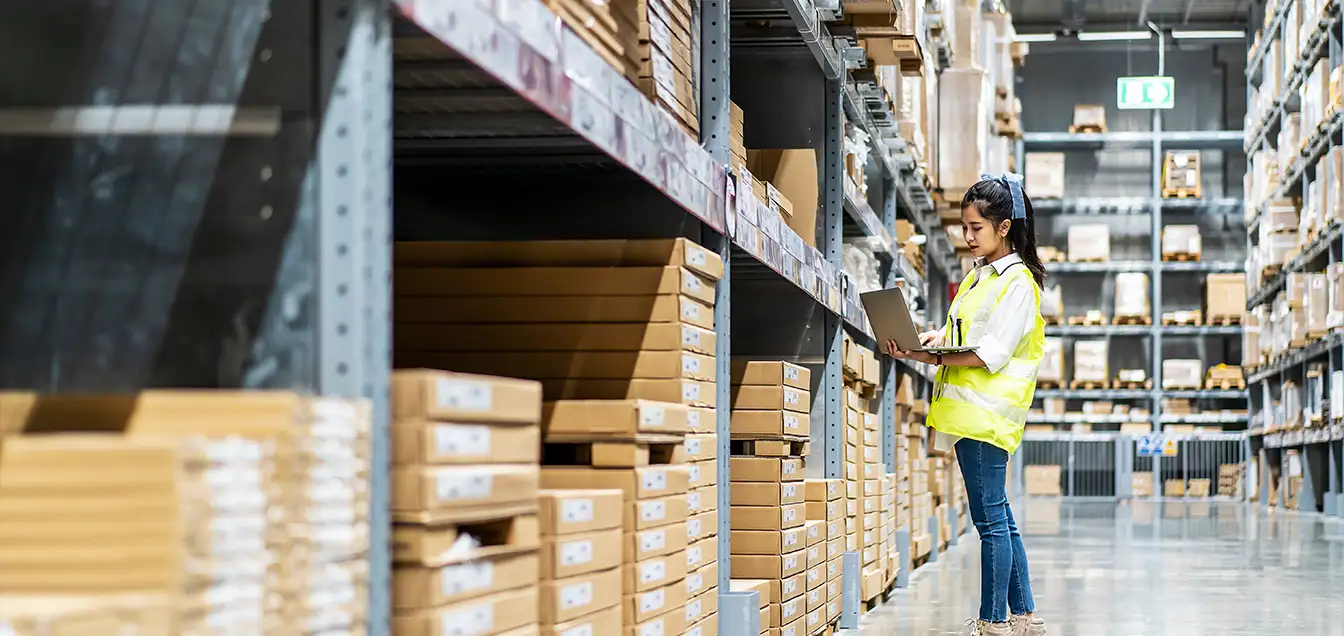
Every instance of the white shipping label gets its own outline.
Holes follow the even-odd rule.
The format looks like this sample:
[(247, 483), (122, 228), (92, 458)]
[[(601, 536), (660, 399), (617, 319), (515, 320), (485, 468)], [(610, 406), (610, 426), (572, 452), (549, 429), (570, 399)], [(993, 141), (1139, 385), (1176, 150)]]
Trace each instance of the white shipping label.
[(640, 425), (647, 427), (661, 427), (665, 425), (666, 415), (664, 407), (650, 404), (640, 405), (639, 413)]
[(687, 547), (686, 553), (687, 563), (688, 567), (693, 566), (699, 563), (702, 557), (702, 549), (698, 546)]
[(698, 401), (700, 398), (700, 386), (694, 382), (684, 382), (682, 388), (683, 401)]
[(687, 603), (685, 607), (685, 614), (687, 622), (692, 622), (700, 617), (703, 605), (702, 600), (697, 598), (693, 601)]
[(809, 561), (819, 559), (820, 555), (820, 546), (813, 545), (808, 550), (808, 557)]
[(796, 472), (799, 466), (797, 462), (790, 460), (785, 459), (782, 463), (782, 472), (786, 475), (790, 475)]
[(439, 474), (435, 482), (436, 498), (440, 501), (451, 501), (473, 499), (482, 499), (490, 496), (493, 486), (493, 477), (489, 472), (469, 470), (457, 470)]
[(782, 484), (781, 490), (782, 494), (782, 498), (792, 498), (796, 496), (797, 484)]
[(561, 502), (561, 520), (566, 523), (583, 523), (592, 521), (594, 514), (594, 501), (591, 499), (568, 499)]
[(828, 559), (834, 558), (841, 553), (840, 546), (838, 542), (828, 542)]
[(695, 519), (687, 520), (687, 533), (688, 539), (696, 539), (700, 534), (702, 525), (701, 519)]
[(441, 595), (450, 598), (459, 596), (469, 592), (493, 587), (493, 563), (477, 562), (457, 565), (446, 567), (441, 571), (440, 580)]
[(686, 587), (688, 596), (693, 595), (697, 593), (704, 588), (704, 578), (703, 574), (696, 573), (687, 576), (686, 581)]
[(798, 601), (793, 601), (782, 605), (783, 617), (786, 618), (790, 617), (796, 614), (798, 610)]
[(791, 508), (787, 508), (783, 510), (782, 519), (786, 523), (793, 522), (796, 517), (796, 509)]
[(664, 636), (665, 630), (663, 619), (660, 618), (640, 627), (640, 636)]
[(699, 511), (701, 504), (701, 491), (694, 491), (689, 493), (687, 498), (688, 504), (688, 508), (693, 512)]
[(483, 602), (454, 611), (448, 612), (443, 615), (441, 620), (443, 627), (442, 636), (475, 636), (481, 634), (491, 633), (494, 625), (493, 616), (493, 604), (489, 602)]
[(707, 253), (704, 249), (687, 246), (686, 250), (686, 254), (688, 262), (693, 265), (702, 266), (706, 265), (708, 261)]
[(819, 537), (821, 533), (822, 526), (818, 525), (812, 525), (807, 528), (807, 534), (810, 539)]
[(652, 470), (643, 472), (641, 483), (643, 490), (658, 491), (667, 489), (667, 473), (661, 470)]
[(701, 346), (701, 332), (693, 326), (688, 325), (682, 327), (682, 343), (684, 346), (695, 347)]
[(580, 565), (593, 561), (595, 548), (592, 540), (580, 540), (578, 541), (573, 541), (562, 544), (559, 557), (560, 567)]
[(642, 502), (640, 505), (640, 516), (642, 521), (651, 521), (664, 519), (666, 516), (666, 506), (664, 501), (652, 501), (650, 502)]
[(662, 608), (665, 603), (665, 590), (659, 589), (642, 594), (639, 599), (640, 607), (640, 612), (645, 613), (652, 612)]
[(785, 547), (791, 547), (798, 543), (799, 536), (795, 533), (789, 533), (784, 535), (784, 543), (783, 541)]
[(783, 369), (784, 378), (787, 380), (799, 380), (799, 369), (786, 365)]
[(828, 561), (827, 568), (827, 574), (828, 578), (832, 578), (836, 576), (840, 571), (841, 565), (840, 561), (836, 560), (837, 561)]
[(697, 410), (692, 410), (687, 413), (688, 426), (693, 429), (699, 429), (701, 422), (701, 412)]
[(820, 603), (820, 593), (824, 588), (819, 587), (812, 590), (807, 593), (808, 599), (808, 604)]
[(684, 447), (687, 453), (691, 455), (699, 455), (701, 450), (701, 445), (702, 441), (701, 438), (687, 438), (684, 443)]
[(640, 578), (642, 583), (649, 583), (664, 580), (667, 574), (666, 567), (666, 562), (661, 559), (645, 562), (640, 565)]
[(800, 403), (800, 395), (798, 391), (791, 389), (784, 389), (783, 396), (785, 404), (796, 405)]
[(795, 624), (782, 628), (781, 632), (781, 636), (800, 636), (798, 629), (798, 625)]
[(789, 594), (797, 590), (798, 583), (797, 579), (791, 577), (783, 581), (783, 589), (785, 594)]
[(689, 479), (691, 483), (698, 483), (700, 480), (701, 467), (697, 464), (692, 464), (688, 467)]
[(703, 629), (704, 629), (702, 625), (697, 625), (694, 627), (689, 629), (685, 632), (685, 636), (705, 636), (703, 633)]
[(797, 415), (785, 414), (783, 420), (785, 430), (796, 430), (800, 429), (800, 419)]
[(586, 606), (592, 603), (594, 598), (594, 586), (591, 581), (567, 585), (561, 589), (560, 600), (560, 609), (567, 610)]
[(437, 383), (436, 392), (439, 407), (468, 411), (490, 411), (493, 406), (492, 388), (488, 383), (473, 381), (453, 379), (439, 379)]
[(560, 636), (594, 636), (594, 629), (592, 623), (586, 623), (584, 624), (570, 628), (561, 633)]
[(786, 570), (791, 570), (797, 567), (797, 555), (791, 555), (783, 558), (783, 568)]
[(490, 454), (492, 434), (489, 427), (477, 425), (439, 424), (434, 427), (434, 442), (437, 455), (456, 456), (484, 456)]
[(664, 548), (666, 544), (666, 537), (665, 530), (654, 530), (641, 533), (641, 538), (640, 543), (641, 549), (641, 553), (653, 552)]
[(700, 307), (692, 302), (687, 301), (683, 303), (681, 310), (682, 317), (688, 320), (698, 321), (700, 317)]

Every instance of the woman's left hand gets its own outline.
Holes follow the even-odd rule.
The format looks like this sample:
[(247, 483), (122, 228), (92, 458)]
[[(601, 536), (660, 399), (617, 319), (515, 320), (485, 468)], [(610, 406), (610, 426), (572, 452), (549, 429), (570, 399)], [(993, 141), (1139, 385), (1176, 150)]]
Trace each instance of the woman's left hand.
[(897, 359), (905, 359), (932, 365), (937, 364), (937, 357), (931, 353), (919, 351), (905, 351), (900, 349), (894, 340), (887, 340), (887, 350), (888, 354)]

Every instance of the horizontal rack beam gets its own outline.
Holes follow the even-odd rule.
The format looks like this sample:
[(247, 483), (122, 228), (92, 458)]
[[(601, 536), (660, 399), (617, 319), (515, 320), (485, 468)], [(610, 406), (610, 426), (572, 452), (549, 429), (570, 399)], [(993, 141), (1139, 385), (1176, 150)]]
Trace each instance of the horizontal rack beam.
[(1243, 132), (1239, 130), (1212, 131), (1160, 132), (1155, 135), (1152, 131), (1132, 131), (1095, 133), (1041, 132), (1026, 132), (1022, 138), (1026, 146), (1035, 148), (1056, 147), (1064, 149), (1109, 146), (1147, 147), (1153, 143), (1155, 136), (1166, 149), (1241, 149), (1244, 138)]
[(1159, 267), (1164, 272), (1182, 272), (1233, 273), (1245, 271), (1245, 263), (1240, 261), (1164, 261), (1156, 263), (1149, 261), (1110, 261), (1080, 262), (1069, 261), (1063, 262), (1045, 263), (1047, 274), (1060, 273), (1097, 273), (1150, 272)]
[(1319, 340), (1309, 343), (1304, 347), (1285, 354), (1276, 360), (1258, 368), (1248, 374), (1247, 379), (1248, 383), (1258, 383), (1310, 361), (1325, 357), (1330, 350), (1344, 343), (1344, 332), (1336, 331)]
[(1299, 447), (1304, 445), (1326, 443), (1344, 440), (1344, 424), (1337, 421), (1328, 426), (1299, 429), (1288, 431), (1265, 432), (1261, 430), (1252, 430), (1247, 432), (1253, 437), (1261, 437), (1263, 445), (1267, 448)]
[[(1147, 325), (1052, 325), (1045, 328), (1046, 336), (1090, 336), (1099, 337), (1122, 336), (1150, 336), (1153, 332), (1153, 326)], [(1243, 332), (1242, 326), (1204, 325), (1167, 325), (1158, 327), (1164, 336), (1240, 336)]]
[(1247, 393), (1243, 390), (1199, 390), (1177, 389), (1158, 390), (1138, 389), (1037, 389), (1034, 397), (1041, 398), (1087, 399), (1098, 400), (1176, 398), (1203, 399), (1246, 399)]
[(1287, 276), (1289, 274), (1303, 271), (1309, 263), (1326, 253), (1330, 244), (1340, 241), (1344, 226), (1337, 222), (1332, 224), (1315, 239), (1310, 243), (1304, 246), (1300, 254), (1289, 261), (1280, 272), (1268, 278), (1262, 286), (1247, 296), (1247, 309), (1250, 310), (1269, 301), (1285, 287)]

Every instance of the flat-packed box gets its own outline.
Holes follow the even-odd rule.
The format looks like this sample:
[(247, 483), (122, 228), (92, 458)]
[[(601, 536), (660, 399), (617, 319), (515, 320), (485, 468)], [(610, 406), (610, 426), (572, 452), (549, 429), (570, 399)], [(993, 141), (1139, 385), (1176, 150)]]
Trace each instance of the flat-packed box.
[(627, 624), (637, 624), (673, 610), (678, 614), (682, 625), (684, 625), (684, 616), (681, 610), (684, 606), (686, 601), (685, 588), (680, 582), (675, 582), (653, 590), (625, 595), (623, 602), (625, 610), (625, 620)]
[[(718, 564), (716, 558), (694, 570), (688, 571), (685, 575), (685, 585), (689, 599), (707, 591), (717, 589), (718, 573)], [(715, 546), (705, 546), (706, 550), (713, 551)], [(691, 567), (688, 562), (687, 569)]]
[(693, 542), (708, 537), (716, 535), (718, 526), (718, 515), (717, 508), (691, 516), (687, 521), (686, 526), (687, 538), (688, 542)]
[(622, 616), (623, 610), (618, 600), (616, 604), (606, 609), (583, 615), (581, 617), (553, 624), (549, 624), (543, 621), (539, 632), (541, 636), (568, 636), (572, 634), (623, 634), (622, 625)]
[[(396, 354), (396, 363), (426, 366), (439, 365), (472, 370), (479, 373), (508, 374), (539, 380), (564, 379), (647, 379), (684, 379), (715, 382), (717, 371), (712, 355), (687, 351), (563, 351), (520, 351), (454, 352), (448, 353), (403, 351)], [(699, 328), (682, 326), (682, 330)]]
[(682, 554), (674, 552), (668, 554), (645, 558), (637, 562), (627, 562), (617, 570), (622, 573), (618, 580), (625, 593), (643, 592), (683, 580), (688, 570), (687, 560)]
[(1109, 226), (1102, 224), (1079, 224), (1068, 227), (1068, 258), (1072, 261), (1110, 261), (1110, 247)]
[[(393, 363), (400, 365), (451, 365), (454, 369), (505, 368), (512, 374), (538, 379), (591, 377), (595, 379), (610, 377), (619, 369), (628, 368), (629, 372), (620, 377), (634, 377), (636, 373), (647, 378), (669, 377), (668, 358), (682, 364), (676, 353), (688, 353), (712, 356), (716, 354), (717, 336), (712, 330), (686, 324), (668, 323), (556, 323), (464, 324), (447, 327), (439, 324), (403, 324), (397, 326), (394, 338), (397, 344)], [(705, 375), (710, 371), (694, 356), (688, 356), (686, 374)], [(574, 373), (566, 372), (564, 365), (574, 365)]]
[(1074, 343), (1074, 366), (1073, 377), (1074, 381), (1082, 381), (1103, 383), (1109, 380), (1109, 343), (1103, 339), (1095, 341), (1079, 341)]
[(621, 525), (627, 530), (641, 530), (663, 526), (674, 523), (686, 521), (691, 513), (690, 501), (693, 496), (699, 496), (698, 491), (681, 495), (672, 495), (650, 499), (624, 502), (625, 511)]
[(546, 403), (543, 408), (542, 427), (546, 440), (555, 441), (566, 439), (629, 438), (641, 434), (684, 433), (689, 430), (688, 418), (689, 407), (679, 404), (641, 400), (563, 400)]
[(623, 532), (619, 527), (579, 534), (543, 537), (541, 547), (541, 580), (560, 579), (596, 571), (611, 569), (621, 564), (621, 555), (620, 544)]
[(538, 593), (535, 585), (432, 609), (423, 609), (410, 613), (397, 613), (393, 619), (393, 631), (400, 636), (439, 636), (452, 633), (493, 634), (514, 633), (510, 631), (528, 626), (535, 630), (538, 620)]
[(1176, 257), (1191, 257), (1198, 261), (1202, 254), (1202, 239), (1198, 225), (1167, 225), (1162, 229), (1161, 245), (1163, 258), (1169, 260)]
[(392, 499), (393, 515), (396, 520), (423, 523), (440, 523), (498, 517), (500, 508), (518, 509), (523, 512), (537, 508), (538, 468), (534, 465), (480, 465), (393, 468), (392, 473)]
[[(416, 609), (437, 607), (498, 592), (537, 584), (541, 565), (536, 551), (516, 553), (493, 555), (469, 561), (437, 567), (403, 566), (393, 569), (393, 606), (398, 609)], [(487, 578), (482, 575), (487, 571), (493, 574)]]
[[(772, 603), (769, 611), (770, 617), (769, 626), (774, 630), (791, 623), (801, 624), (805, 617), (806, 598), (800, 594), (797, 598), (779, 603)], [(800, 630), (799, 635), (808, 633)]]
[(392, 428), (392, 462), (397, 465), (470, 464), (495, 463), (536, 464), (540, 461), (540, 434), (537, 426), (530, 424), (464, 424), (441, 422), (410, 421), (393, 422)]
[(804, 503), (804, 485), (797, 482), (774, 482), (768, 481), (754, 482), (734, 481), (730, 487), (731, 506), (780, 506)]
[(683, 447), (686, 461), (693, 464), (701, 462), (705, 462), (716, 459), (718, 453), (717, 436), (713, 434), (688, 434), (683, 443)]
[(802, 413), (808, 413), (810, 409), (810, 396), (808, 391), (790, 387), (772, 386), (733, 386), (733, 410), (783, 410)]
[(808, 413), (780, 410), (753, 410), (733, 409), (731, 416), (731, 433), (733, 437), (744, 439), (776, 438), (785, 436), (808, 437), (810, 433), (810, 419)]
[(603, 571), (557, 580), (542, 580), (539, 585), (540, 623), (547, 625), (564, 623), (595, 612), (619, 605), (623, 593), (622, 588), (621, 568), (617, 567)]
[(709, 537), (688, 545), (686, 549), (685, 559), (688, 571), (702, 570), (713, 564), (717, 563), (717, 547), (716, 538)]
[(421, 419), (481, 423), (500, 422), (539, 423), (541, 415), (541, 386), (534, 381), (421, 369), (399, 370), (393, 372), (391, 386), (391, 406), (393, 419)]
[(522, 241), (428, 241), (398, 242), (394, 247), (394, 262), (400, 266), (416, 267), (427, 266), (562, 266), (577, 267), (684, 266), (716, 281), (723, 277), (723, 262), (718, 254), (685, 238), (665, 239), (534, 240)]
[(765, 386), (789, 386), (806, 391), (810, 390), (811, 377), (809, 368), (782, 361), (769, 361), (734, 358), (732, 362), (732, 383), (736, 385)]
[(399, 324), (437, 324), (446, 326), (464, 324), (544, 323), (549, 324), (579, 323), (630, 324), (657, 324), (678, 323), (712, 331), (714, 324), (713, 307), (700, 300), (684, 295), (673, 293), (657, 295), (623, 296), (595, 295), (545, 297), (427, 297), (403, 296), (394, 298), (394, 316)]
[(564, 399), (615, 400), (638, 399), (682, 404), (694, 407), (715, 407), (717, 398), (714, 383), (687, 379), (551, 379), (542, 381), (543, 390), (548, 399)]
[(716, 460), (703, 460), (696, 462), (690, 463), (686, 465), (689, 477), (689, 488), (696, 489), (714, 485), (717, 484), (717, 471), (718, 465)]
[(634, 532), (625, 532), (623, 541), (624, 545), (624, 561), (629, 564), (684, 551), (688, 544), (685, 521), (661, 527)]
[(1031, 152), (1026, 154), (1025, 183), (1026, 193), (1033, 199), (1063, 198), (1065, 183), (1065, 154), (1057, 152)]
[(784, 530), (792, 528), (801, 528), (806, 520), (805, 504), (800, 503), (781, 506), (732, 506), (730, 518), (732, 530)]
[[(540, 547), (541, 523), (536, 515), (510, 515), (506, 512), (504, 516), (456, 525), (432, 525), (396, 524), (392, 530), (392, 555), (395, 563), (436, 566), (503, 555), (536, 551)], [(474, 547), (466, 549), (463, 542), (469, 539)]]
[(609, 469), (567, 466), (546, 466), (541, 469), (541, 486), (547, 489), (574, 489), (619, 488), (628, 499), (649, 499), (687, 493), (689, 489), (689, 469), (685, 466), (658, 465), (624, 469)]
[(1211, 322), (1220, 318), (1238, 318), (1245, 313), (1246, 301), (1246, 275), (1242, 273), (1211, 273), (1206, 276), (1205, 317)]
[(738, 482), (797, 482), (803, 480), (803, 471), (802, 460), (797, 458), (750, 457), (735, 456), (730, 459), (730, 474), (734, 484)]
[[(802, 574), (806, 568), (806, 551), (801, 549), (795, 552), (781, 555), (732, 555), (730, 571), (744, 577), (767, 579), (788, 579), (795, 575)], [(799, 590), (800, 595), (804, 590)]]
[[(718, 595), (716, 589), (703, 593), (693, 598), (689, 598), (685, 603), (685, 618), (688, 624), (698, 623), (707, 618), (716, 615), (718, 607)], [(707, 636), (717, 636), (717, 631), (713, 631)]]
[(1204, 374), (1204, 369), (1202, 361), (1198, 359), (1165, 359), (1162, 364), (1162, 385), (1164, 389), (1196, 389), (1201, 387)]
[(676, 266), (657, 267), (633, 266), (628, 267), (530, 267), (496, 268), (406, 267), (395, 268), (393, 275), (394, 288), (399, 296), (504, 296), (511, 297), (560, 296), (685, 294), (707, 304), (715, 303), (715, 280), (700, 274), (688, 267)]
[(782, 530), (732, 530), (730, 538), (730, 546), (733, 554), (742, 554), (775, 555), (792, 553), (805, 548), (806, 530), (803, 526)]

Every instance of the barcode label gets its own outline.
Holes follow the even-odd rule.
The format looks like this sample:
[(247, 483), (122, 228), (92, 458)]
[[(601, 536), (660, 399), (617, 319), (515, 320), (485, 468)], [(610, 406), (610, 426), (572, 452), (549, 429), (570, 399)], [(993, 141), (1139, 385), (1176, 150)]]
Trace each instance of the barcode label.
[(468, 411), (489, 411), (493, 405), (492, 387), (487, 383), (473, 381), (450, 379), (439, 379), (437, 383), (436, 392), (439, 407)]

